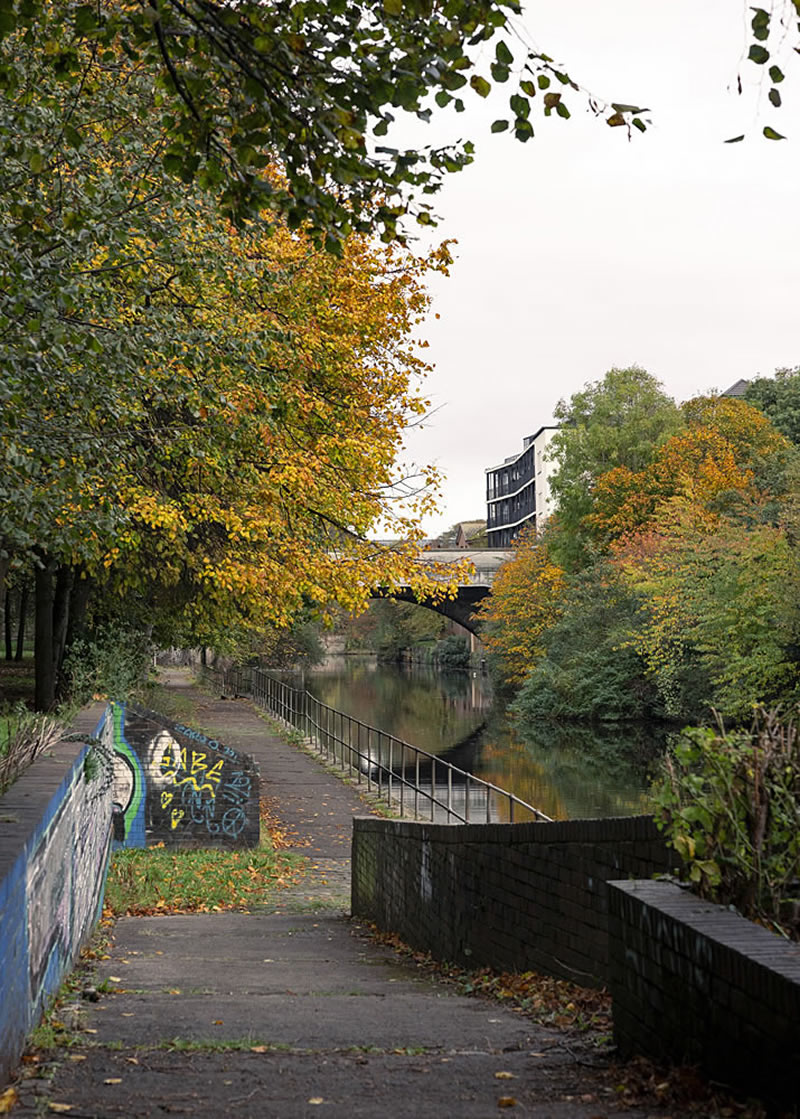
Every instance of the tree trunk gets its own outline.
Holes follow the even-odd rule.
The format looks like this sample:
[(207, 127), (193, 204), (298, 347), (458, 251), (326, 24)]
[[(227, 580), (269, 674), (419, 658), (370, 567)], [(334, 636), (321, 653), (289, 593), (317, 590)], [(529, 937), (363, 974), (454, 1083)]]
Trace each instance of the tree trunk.
[(12, 625), (10, 590), (6, 582), (6, 578), (10, 559), (6, 556), (0, 559), (0, 594), (2, 594), (4, 599), (4, 624), (5, 658), (8, 661), (12, 660), (12, 646), (11, 623)]
[[(63, 638), (58, 633), (58, 619), (55, 624), (56, 628), (57, 699), (64, 699), (69, 689), (69, 680), (64, 670), (65, 659), (75, 643), (82, 638), (85, 633), (87, 612), (92, 582), (81, 567), (75, 566), (69, 569), (69, 578), (63, 581), (68, 584), (69, 590), (63, 629)], [(59, 608), (56, 602), (56, 614), (57, 620)]]
[(6, 661), (11, 661), (13, 657), (12, 626), (11, 593), (10, 588), (6, 587), (4, 591), (4, 628), (5, 650), (5, 657)]
[(42, 566), (36, 568), (35, 575), (35, 692), (34, 703), (37, 711), (50, 711), (55, 703), (55, 692), (56, 678), (54, 652), (54, 606), (55, 592), (53, 576), (54, 566), (51, 561), (44, 560)]
[(57, 683), (57, 692), (61, 692), (63, 684), (62, 677), (62, 670), (66, 641), (70, 608), (70, 599), (74, 576), (74, 568), (70, 565), (62, 564), (57, 568), (53, 609), (53, 649), (54, 667)]
[(16, 648), (15, 661), (22, 661), (24, 654), (24, 646), (29, 594), (29, 587), (26, 581), (21, 590), (19, 598), (19, 611)]
[(82, 639), (85, 633), (88, 604), (92, 587), (93, 581), (81, 567), (75, 567), (71, 591), (68, 622), (66, 636), (66, 648), (69, 649), (75, 641)]

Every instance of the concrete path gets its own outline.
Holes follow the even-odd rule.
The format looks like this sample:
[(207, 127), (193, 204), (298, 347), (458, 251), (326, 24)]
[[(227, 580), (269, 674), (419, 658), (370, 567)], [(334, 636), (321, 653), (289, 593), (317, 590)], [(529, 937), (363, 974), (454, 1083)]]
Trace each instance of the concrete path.
[[(332, 1119), (412, 1117), (484, 1119), (500, 1110), (541, 1119), (600, 1119), (617, 1113), (615, 1095), (596, 1050), (579, 1037), (534, 1025), (521, 1014), (488, 1001), (466, 997), (370, 938), (366, 930), (346, 917), (349, 831), (352, 815), (368, 811), (352, 789), (330, 775), (308, 754), (281, 741), (246, 702), (215, 700), (188, 686), (184, 694), (194, 708), (194, 725), (228, 743), (255, 753), (276, 812), (316, 867), (271, 913), (126, 918), (117, 922), (110, 957), (99, 964), (97, 982), (110, 990), (96, 1004), (78, 999), (60, 1015), (75, 1033), (76, 1045), (41, 1059), (38, 1076), (19, 1081), (18, 1116), (63, 1113), (75, 1117), (157, 1116), (324, 1117)], [(627, 1108), (628, 1119), (644, 1119), (648, 1112)]]

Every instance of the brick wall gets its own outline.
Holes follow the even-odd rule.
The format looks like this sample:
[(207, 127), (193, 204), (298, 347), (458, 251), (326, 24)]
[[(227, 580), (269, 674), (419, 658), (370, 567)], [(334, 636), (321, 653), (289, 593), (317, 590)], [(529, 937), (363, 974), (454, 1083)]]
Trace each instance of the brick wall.
[(406, 942), (452, 963), (516, 970), (536, 970), (592, 986), (606, 982), (608, 957), (606, 880), (646, 876), (669, 869), (671, 860), (650, 816), (618, 819), (515, 824), (438, 825), (360, 817), (354, 821), (352, 856), (352, 913), (400, 935)]
[(711, 1077), (785, 1107), (796, 1107), (800, 1098), (800, 944), (788, 942), (728, 910), (701, 900), (672, 882), (610, 882), (609, 887), (610, 984), (612, 993), (615, 1040), (624, 1056), (639, 1053), (676, 1062), (700, 1064)]
[[(84, 743), (63, 742), (57, 745), (26, 771), (0, 800), (0, 1046), (0, 1083), (4, 1082), (19, 1058), (27, 1034), (39, 1019), (44, 1003), (55, 993), (94, 924), (101, 902), (110, 845), (112, 795), (110, 773), (101, 766), (86, 764), (88, 748)], [(88, 737), (97, 732), (104, 708), (100, 704), (81, 713), (72, 729)]]
[(114, 702), (102, 733), (115, 756), (114, 802), (115, 806), (115, 839), (120, 846), (139, 847), (162, 843), (168, 846), (200, 846), (257, 847), (260, 838), (259, 775), (253, 758), (203, 734), (153, 712)]

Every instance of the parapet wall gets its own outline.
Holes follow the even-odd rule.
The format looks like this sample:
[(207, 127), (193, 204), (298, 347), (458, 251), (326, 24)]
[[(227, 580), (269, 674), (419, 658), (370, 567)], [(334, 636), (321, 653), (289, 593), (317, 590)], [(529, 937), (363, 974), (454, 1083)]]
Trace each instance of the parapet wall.
[(703, 901), (674, 883), (653, 881), (609, 882), (610, 972), (615, 1040), (623, 1056), (642, 1054), (673, 1062), (699, 1064), (709, 1076), (784, 1107), (796, 1108), (800, 1099), (800, 944), (789, 942), (723, 907)]
[[(0, 1055), (0, 1085), (5, 1081), (21, 1054), (27, 1033), (38, 1023), (44, 1004), (54, 995), (99, 916), (111, 837), (111, 775), (101, 763), (87, 762), (90, 748), (83, 742), (61, 742), (38, 759), (0, 799)], [(104, 705), (97, 705), (81, 713), (72, 730), (90, 739), (98, 731)]]
[(672, 860), (650, 816), (618, 819), (512, 824), (439, 825), (371, 818), (354, 819), (352, 858), (352, 913), (400, 935), (406, 942), (452, 963), (512, 970), (535, 970), (588, 985), (604, 985), (608, 975), (607, 880), (623, 877), (644, 877), (669, 870)]

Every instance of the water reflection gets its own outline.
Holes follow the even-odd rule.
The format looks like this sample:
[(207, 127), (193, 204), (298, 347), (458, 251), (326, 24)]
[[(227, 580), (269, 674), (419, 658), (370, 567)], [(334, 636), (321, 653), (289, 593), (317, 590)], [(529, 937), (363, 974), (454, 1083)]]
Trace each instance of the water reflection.
[[(645, 791), (649, 783), (648, 768), (663, 747), (663, 733), (651, 727), (624, 728), (600, 733), (590, 728), (544, 725), (522, 740), (493, 701), (488, 680), (465, 673), (439, 674), (423, 667), (407, 668), (379, 665), (372, 658), (338, 657), (305, 674), (304, 686), (324, 703), (425, 750), (518, 796), (554, 819), (604, 817), (636, 814), (647, 810)], [(507, 818), (507, 808), (500, 804), (496, 818)]]

